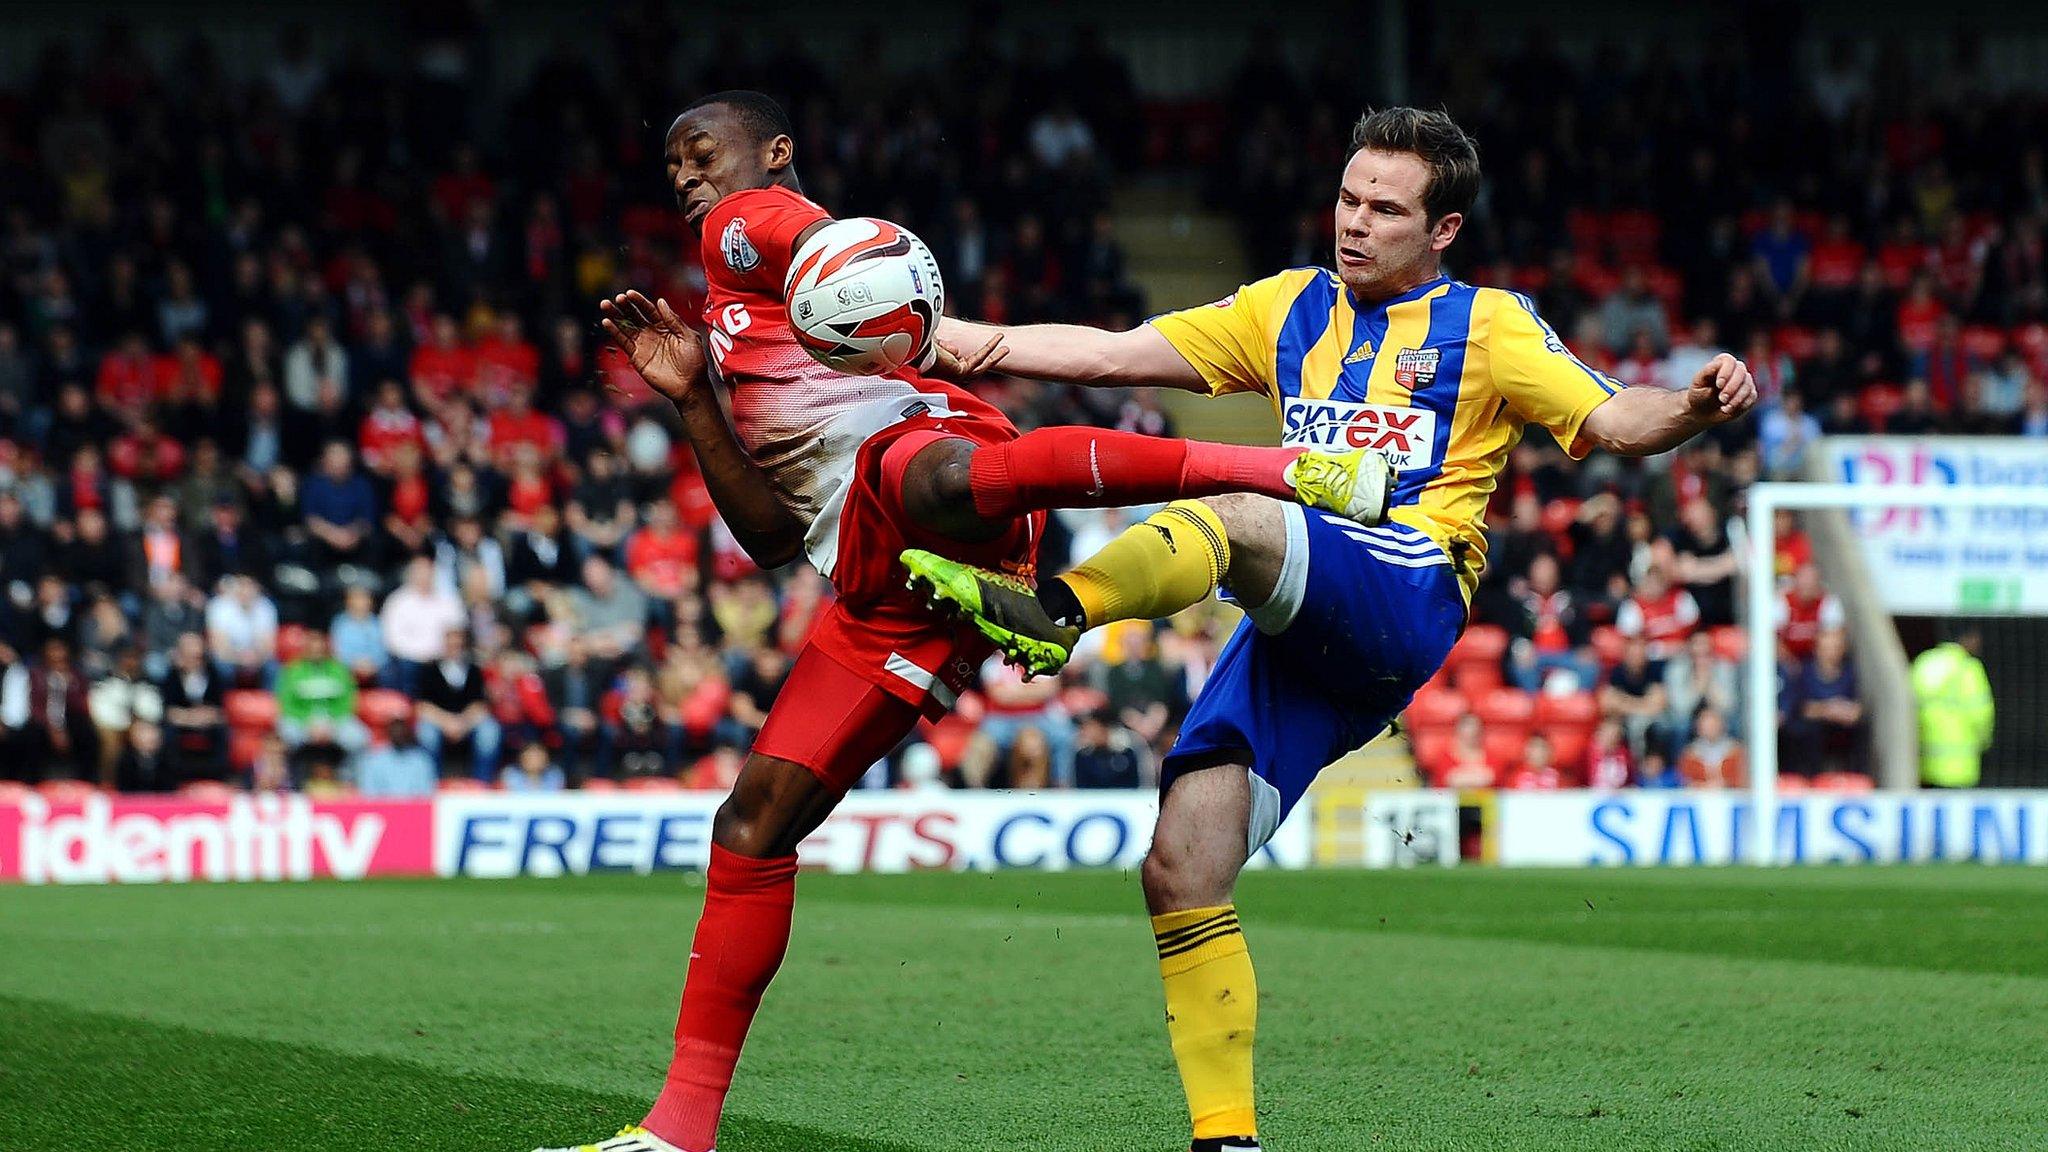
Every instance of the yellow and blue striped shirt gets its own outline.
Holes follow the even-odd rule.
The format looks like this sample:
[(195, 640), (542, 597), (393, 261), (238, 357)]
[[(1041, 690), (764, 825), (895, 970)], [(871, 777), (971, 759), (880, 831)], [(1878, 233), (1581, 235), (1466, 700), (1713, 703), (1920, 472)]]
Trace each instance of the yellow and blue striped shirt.
[(1384, 302), (1362, 306), (1328, 270), (1302, 267), (1250, 284), (1221, 302), (1156, 317), (1150, 322), (1201, 374), (1214, 395), (1250, 390), (1273, 398), (1286, 445), (1380, 450), (1400, 470), (1390, 518), (1429, 535), (1455, 560), (1469, 599), (1485, 556), (1484, 513), (1508, 454), (1530, 422), (1543, 425), (1574, 458), (1585, 454), (1578, 435), (1588, 414), (1623, 385), (1577, 360), (1523, 295), (1437, 278)]

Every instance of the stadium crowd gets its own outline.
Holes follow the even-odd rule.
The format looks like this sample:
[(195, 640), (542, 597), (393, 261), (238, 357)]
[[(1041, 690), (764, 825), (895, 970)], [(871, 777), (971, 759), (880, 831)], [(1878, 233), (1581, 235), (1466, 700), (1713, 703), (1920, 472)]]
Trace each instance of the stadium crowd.
[[(588, 302), (630, 283), (694, 308), (702, 271), (658, 179), (657, 128), (690, 92), (765, 86), (794, 110), (806, 190), (837, 210), (903, 219), (933, 243), (963, 315), (1127, 325), (1143, 315), (1105, 208), (1113, 172), (1187, 159), (1148, 128), (1127, 66), (1084, 32), (1050, 64), (971, 31), (934, 85), (842, 85), (791, 39), (760, 55), (734, 40), (691, 46), (652, 4), (619, 9), (602, 69), (565, 51), (543, 60), (510, 103), (492, 107), (469, 82), (475, 28), (429, 29), (454, 47), (433, 68), (385, 69), (359, 51), (327, 58), (289, 31), (253, 82), (232, 81), (213, 44), (196, 37), (160, 72), (118, 23), (82, 50), (53, 42), (28, 80), (0, 100), (0, 637), (0, 777), (89, 779), (145, 791), (203, 781), (388, 795), (432, 790), (442, 778), (537, 789), (616, 779), (728, 786), (828, 587), (807, 568), (759, 573), (723, 529), (662, 404), (595, 337)], [(1969, 148), (1994, 127), (1931, 105), (1894, 116), (1849, 74), (1802, 105), (1801, 124), (1871, 143), (1854, 171), (1801, 169), (1812, 153), (1785, 147), (1739, 189), (1716, 180), (1753, 138), (1701, 114), (1705, 80), (1647, 61), (1639, 71), (1505, 60), (1496, 89), (1447, 92), (1483, 142), (1515, 140), (1465, 241), (1467, 278), (1526, 288), (1587, 359), (1635, 383), (1668, 383), (1724, 345), (1748, 356), (1771, 395), (1764, 417), (1643, 468), (1523, 445), (1496, 513), (1491, 573), (1435, 706), (1442, 739), (1416, 747), (1431, 780), (1533, 786), (1741, 782), (1741, 706), (1731, 659), (1742, 486), (1761, 474), (1791, 473), (1821, 430), (2047, 430), (2040, 148)], [(1213, 604), (1161, 626), (1109, 629), (1061, 679), (1027, 682), (992, 660), (980, 694), (876, 769), (877, 786), (1136, 786), (1146, 783), (1232, 621)], [(1227, 168), (1244, 203), (1308, 205), (1286, 232), (1250, 231), (1261, 268), (1326, 259), (1324, 191), (1357, 95), (1254, 44), (1227, 102), (1244, 120)], [(1808, 764), (1860, 765), (1854, 667), (1794, 525), (1779, 537), (1785, 590), (1783, 736)], [(1015, 418), (1167, 430), (1149, 398), (981, 383)], [(1043, 564), (1085, 554), (1128, 521), (1117, 511), (1058, 516)]]

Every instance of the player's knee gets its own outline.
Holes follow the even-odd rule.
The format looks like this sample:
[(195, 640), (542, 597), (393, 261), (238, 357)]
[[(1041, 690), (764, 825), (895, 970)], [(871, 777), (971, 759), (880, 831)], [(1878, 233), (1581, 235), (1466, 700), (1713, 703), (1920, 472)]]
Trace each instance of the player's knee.
[(1184, 847), (1174, 847), (1156, 841), (1141, 864), (1141, 884), (1148, 907), (1153, 915), (1228, 902), (1227, 887), (1220, 897), (1194, 855)]
[(796, 763), (756, 754), (747, 760), (732, 791), (713, 816), (712, 842), (726, 851), (755, 858), (780, 857), (795, 851), (797, 843), (816, 827), (837, 803), (838, 795), (826, 789), (810, 770)]
[(1239, 595), (1251, 594), (1254, 602), (1261, 601), (1274, 584), (1284, 565), (1288, 546), (1287, 511), (1282, 503), (1269, 497), (1250, 493), (1230, 493), (1202, 499), (1221, 520), (1230, 546), (1230, 570), (1226, 578)]
[(722, 849), (743, 856), (762, 858), (783, 854), (779, 850), (791, 820), (787, 811), (789, 804), (779, 803), (771, 788), (736, 786), (713, 817), (712, 840)]
[(1262, 505), (1273, 502), (1270, 498), (1252, 493), (1234, 492), (1200, 498), (1201, 502), (1209, 506), (1223, 523), (1227, 532), (1249, 524), (1259, 513)]
[(973, 505), (971, 474), (972, 446), (963, 441), (940, 441), (919, 454), (914, 463), (913, 476), (907, 477), (904, 492), (906, 509), (921, 522), (972, 511)]
[(759, 858), (769, 855), (768, 823), (758, 805), (750, 805), (736, 792), (722, 803), (713, 817), (712, 841), (720, 848), (739, 855)]

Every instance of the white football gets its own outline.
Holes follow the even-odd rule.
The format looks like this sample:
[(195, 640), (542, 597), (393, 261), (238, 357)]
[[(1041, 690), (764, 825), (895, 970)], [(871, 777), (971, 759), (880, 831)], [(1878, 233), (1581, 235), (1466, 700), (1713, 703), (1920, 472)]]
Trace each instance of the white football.
[(790, 323), (797, 341), (811, 356), (835, 370), (852, 375), (880, 375), (908, 365), (924, 367), (930, 363), (938, 318), (943, 313), (944, 291), (937, 261), (924, 243), (907, 230), (884, 220), (855, 218), (826, 223), (795, 252), (784, 288)]

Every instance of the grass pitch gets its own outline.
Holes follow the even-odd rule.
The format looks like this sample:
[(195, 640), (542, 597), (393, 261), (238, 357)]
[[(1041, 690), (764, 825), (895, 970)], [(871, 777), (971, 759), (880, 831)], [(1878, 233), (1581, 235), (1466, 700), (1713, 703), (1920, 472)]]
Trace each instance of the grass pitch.
[[(1931, 869), (1253, 874), (1239, 901), (1261, 979), (1260, 1071), (1265, 1132), (1275, 1150), (2020, 1149), (2048, 1147), (2048, 871)], [(602, 1135), (639, 1116), (663, 1069), (701, 881), (676, 877), (0, 890), (0, 1152), (193, 1150), (509, 1152)], [(1184, 1149), (1184, 1115), (1164, 1038), (1155, 962), (1134, 878), (1119, 874), (803, 877), (792, 955), (754, 1029), (720, 1140), (723, 1152), (1049, 1152)]]

